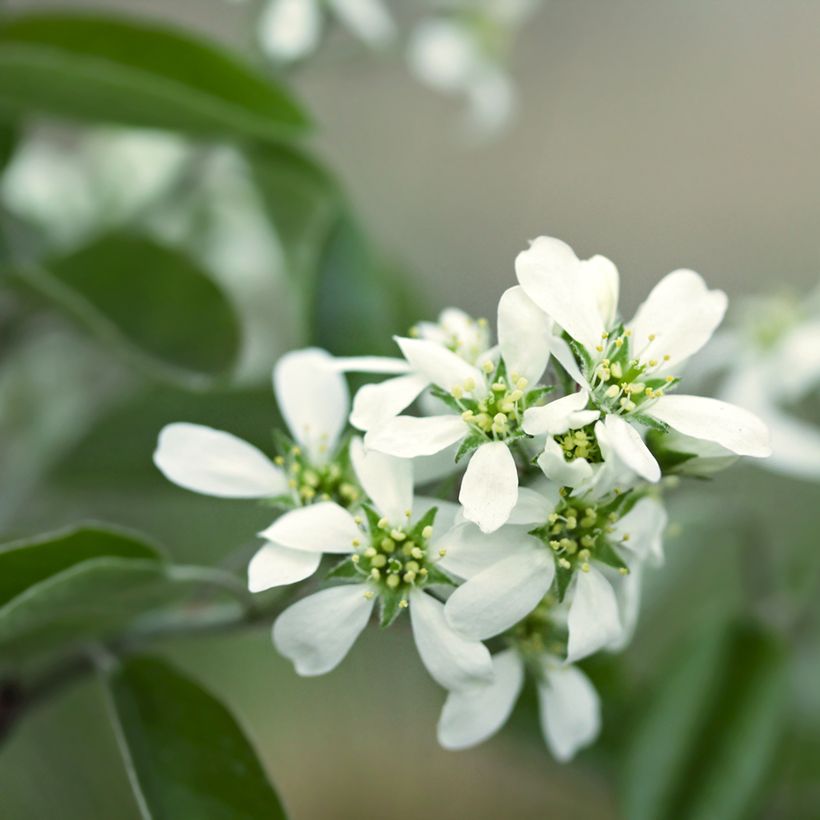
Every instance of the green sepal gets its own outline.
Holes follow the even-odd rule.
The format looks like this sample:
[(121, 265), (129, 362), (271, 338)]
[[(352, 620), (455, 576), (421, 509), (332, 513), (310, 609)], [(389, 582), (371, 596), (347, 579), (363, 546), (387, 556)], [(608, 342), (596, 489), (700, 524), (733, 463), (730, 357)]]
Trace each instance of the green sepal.
[(526, 392), (524, 399), (526, 407), (530, 407), (546, 395), (554, 391), (554, 386), (548, 385), (539, 385), (539, 386)]
[(450, 576), (433, 564), (427, 567), (428, 571), (426, 578), (426, 585), (437, 584), (456, 587), (456, 583)]
[(462, 440), (455, 457), (456, 464), (467, 455), (471, 453), (489, 440), (482, 434), (477, 432), (473, 432)]
[(668, 433), (670, 429), (666, 423), (660, 420), (645, 414), (639, 413), (632, 413), (630, 418), (651, 429), (663, 433)]
[(344, 559), (329, 570), (325, 577), (328, 579), (336, 579), (345, 580), (358, 579), (361, 575), (357, 565), (350, 556)]
[(436, 385), (432, 385), (430, 388), (430, 393), (445, 404), (452, 410), (460, 415), (463, 411), (463, 407), (453, 395)]
[(423, 541), (423, 537), (422, 533), (425, 527), (433, 525), (438, 511), (438, 507), (432, 507), (416, 522), (408, 534), (409, 539), (419, 544)]
[(568, 569), (563, 567), (556, 561), (555, 585), (556, 593), (559, 603), (563, 602), (574, 573), (573, 567)]
[(296, 507), (296, 504), (291, 496), (283, 494), (267, 499), (263, 499), (259, 502), (262, 506), (278, 508), (285, 510), (290, 510)]
[(594, 368), (594, 364), (591, 356), (585, 347), (572, 338), (568, 338), (568, 343), (575, 357), (582, 365), (582, 369), (585, 376), (590, 377)]
[(607, 540), (601, 539), (596, 546), (594, 558), (609, 566), (619, 569), (629, 569), (626, 564), (613, 547)]
[(405, 599), (405, 592), (400, 589), (387, 589), (380, 591), (380, 625), (383, 629), (389, 627), (397, 618), (402, 610), (401, 601)]
[(361, 508), (364, 512), (368, 522), (370, 533), (372, 534), (379, 530), (379, 521), (381, 520), (381, 516), (370, 506), (362, 503)]
[(279, 428), (275, 428), (272, 433), (274, 447), (279, 455), (287, 459), (290, 456), (291, 452), (297, 445), (289, 435)]

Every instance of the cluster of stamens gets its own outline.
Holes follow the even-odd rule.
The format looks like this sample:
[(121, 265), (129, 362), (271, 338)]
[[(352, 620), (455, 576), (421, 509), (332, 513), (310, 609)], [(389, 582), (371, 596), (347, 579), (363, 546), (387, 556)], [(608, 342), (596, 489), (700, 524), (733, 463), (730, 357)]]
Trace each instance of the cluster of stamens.
[[(470, 327), (470, 333), (466, 335), (458, 333), (441, 321), (437, 326), (445, 336), (444, 343), (447, 348), (469, 363), (474, 364), (489, 347), (489, 324), (485, 318), (469, 319)], [(409, 335), (415, 339), (424, 335), (417, 325), (410, 328)]]
[[(647, 402), (661, 397), (677, 380), (673, 375), (659, 376), (653, 375), (669, 361), (669, 355), (643, 360), (628, 357), (632, 330), (626, 329), (616, 337), (604, 331), (600, 344), (596, 345), (595, 351), (603, 356), (594, 367), (590, 380), (593, 398), (596, 404), (608, 412), (627, 414), (637, 411)], [(650, 334), (648, 340), (651, 344), (656, 338), (655, 334)]]
[(514, 626), (508, 634), (508, 638), (515, 646), (525, 659), (532, 659), (536, 666), (535, 673), (540, 674), (540, 660), (545, 652), (560, 655), (565, 649), (565, 640), (560, 628), (552, 615), (557, 602), (553, 594), (547, 594), (538, 605), (521, 621)]
[[(552, 548), (558, 566), (566, 570), (579, 569), (584, 572), (590, 572), (590, 562), (595, 556), (596, 551), (614, 532), (614, 526), (620, 518), (616, 512), (606, 512), (594, 504), (585, 504), (570, 498), (564, 498), (558, 508), (548, 516), (547, 525), (533, 532)], [(629, 534), (624, 534), (621, 541), (629, 541)], [(621, 568), (621, 574), (627, 574), (628, 570)]]
[(312, 465), (300, 447), (292, 446), (274, 459), (276, 464), (283, 468), (288, 474), (288, 484), (294, 502), (298, 505), (306, 505), (318, 501), (335, 501), (346, 507), (354, 505), (361, 498), (361, 493), (355, 482), (341, 465), (334, 461), (318, 466)]
[[(368, 528), (362, 516), (358, 515), (355, 519), (362, 529), (362, 537), (353, 541), (356, 551), (351, 558), (359, 573), (381, 589), (403, 594), (399, 606), (403, 608), (408, 607), (408, 592), (415, 586), (421, 586), (428, 580), (429, 568), (436, 560), (428, 555), (430, 539), (434, 529), (430, 524), (420, 529), (411, 527), (393, 527), (386, 518), (382, 518)], [(375, 594), (371, 589), (364, 595), (371, 599)], [(445, 551), (440, 549), (438, 557), (444, 557)], [(405, 514), (409, 524), (410, 514), (408, 510)]]
[(568, 431), (565, 435), (557, 436), (556, 440), (562, 449), (566, 460), (571, 461), (577, 458), (581, 458), (589, 462), (596, 463), (602, 461), (600, 450), (594, 430), (594, 425), (587, 425), (586, 427)]

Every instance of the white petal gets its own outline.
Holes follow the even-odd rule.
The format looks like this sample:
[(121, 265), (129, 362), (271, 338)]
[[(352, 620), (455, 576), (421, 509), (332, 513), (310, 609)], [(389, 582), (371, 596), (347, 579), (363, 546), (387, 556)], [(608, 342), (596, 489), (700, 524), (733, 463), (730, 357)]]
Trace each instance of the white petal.
[(527, 379), (533, 387), (540, 379), (546, 368), (550, 352), (550, 339), (552, 335), (552, 321), (529, 298), (521, 287), (517, 286), (508, 289), (501, 297), (498, 307), (498, 339), (502, 354), (508, 373), (515, 373)]
[(572, 601), (570, 605), (567, 622), (569, 634), (567, 661), (574, 662), (588, 656), (618, 639), (622, 630), (615, 592), (610, 584), (599, 570), (592, 566), (588, 572), (577, 571)]
[(366, 626), (373, 608), (374, 599), (365, 598), (366, 586), (359, 584), (352, 584), (325, 589), (299, 601), (287, 609), (277, 618), (273, 628), (273, 642), (279, 652), (293, 662), (298, 674), (305, 676), (321, 675), (332, 670), (343, 660), (358, 636)]
[(176, 423), (165, 426), (160, 433), (156, 450), (153, 455), (154, 463), (169, 480), (186, 489), (209, 495), (230, 498), (251, 498), (274, 497), (287, 491), (287, 481), (282, 471), (257, 448), (228, 433), (204, 426), (186, 423)]
[(533, 525), (542, 524), (547, 520), (547, 516), (554, 510), (560, 499), (558, 487), (549, 483), (541, 492), (529, 487), (518, 487), (518, 500), (506, 524)]
[(371, 356), (353, 356), (351, 357), (334, 357), (330, 365), (335, 369), (341, 372), (358, 373), (368, 373), (392, 375), (399, 375), (406, 374), (411, 370), (407, 360), (395, 357)]
[(446, 554), (441, 561), (442, 569), (461, 578), (470, 578), (508, 556), (515, 554), (528, 553), (531, 549), (531, 538), (528, 533), (532, 525), (520, 526), (506, 525), (492, 533), (482, 533), (476, 525), (470, 522), (462, 522), (445, 532), (435, 540), (436, 549), (444, 549)]
[(350, 30), (359, 38), (373, 47), (377, 48), (386, 46), (396, 35), (395, 25), (384, 4), (378, 0), (328, 0), (337, 15)]
[(560, 240), (547, 237), (539, 237), (532, 242), (530, 248), (518, 254), (515, 264), (518, 280), (528, 297), (572, 337), (591, 351), (599, 344), (605, 328), (595, 294), (586, 284), (580, 262), (572, 249)]
[(364, 431), (370, 430), (396, 416), (413, 403), (428, 383), (424, 377), (413, 374), (388, 379), (380, 383), (365, 385), (358, 390), (354, 398), (350, 421), (353, 426)]
[(458, 750), (473, 746), (489, 738), (506, 723), (522, 688), (524, 677), (523, 663), (515, 650), (507, 650), (492, 656), (494, 680), (491, 684), (480, 686), (449, 694), (442, 710), (437, 729), (438, 740), (443, 749)]
[(477, 524), (483, 532), (493, 532), (507, 521), (516, 503), (518, 495), (518, 474), (514, 459), (507, 445), (502, 442), (489, 442), (480, 446), (472, 455), (461, 484), (459, 499), (464, 508), (464, 514), (467, 519)]
[(251, 592), (260, 592), (275, 587), (295, 583), (313, 575), (317, 570), (321, 560), (321, 553), (296, 550), (269, 542), (260, 548), (250, 561), (248, 568), (248, 587)]
[(648, 414), (664, 422), (682, 434), (714, 442), (739, 455), (758, 457), (766, 457), (771, 454), (769, 433), (765, 424), (756, 416), (743, 408), (712, 398), (684, 395), (661, 396), (649, 409)]
[(585, 282), (594, 294), (598, 308), (604, 324), (608, 328), (613, 326), (616, 319), (619, 294), (619, 276), (616, 266), (607, 258), (601, 255), (595, 255), (589, 259), (581, 262), (581, 274)]
[(656, 565), (663, 562), (663, 534), (668, 522), (668, 517), (664, 506), (657, 498), (645, 497), (638, 501), (628, 513), (613, 526), (612, 541), (621, 541), (625, 534), (629, 538), (623, 545), (641, 561), (651, 557)]
[(298, 59), (313, 51), (317, 45), (320, 33), (321, 16), (316, 0), (270, 0), (265, 5), (258, 23), (260, 43), (265, 54), (274, 59), (286, 61)]
[(538, 689), (542, 732), (551, 751), (558, 761), (565, 762), (571, 759), (577, 751), (593, 742), (600, 730), (601, 721), (599, 697), (587, 677), (579, 670), (573, 667), (557, 667), (549, 670), (545, 681)]
[(584, 458), (577, 458), (567, 461), (562, 448), (552, 438), (548, 438), (545, 444), (545, 451), (538, 457), (537, 464), (545, 476), (563, 487), (576, 487), (590, 481), (593, 477), (594, 472), (592, 466)]
[(596, 410), (585, 410), (589, 400), (589, 393), (585, 390), (580, 390), (541, 406), (527, 409), (524, 414), (522, 428), (530, 435), (540, 435), (545, 434), (553, 436), (561, 435), (572, 429), (577, 429), (592, 423), (599, 418), (600, 412)]
[(310, 348), (286, 353), (275, 365), (273, 375), (274, 389), (282, 415), (296, 440), (306, 449), (312, 461), (320, 463), (326, 461), (346, 423), (349, 410), (349, 394), (344, 376), (334, 368), (333, 358), (323, 350)]
[(410, 612), (413, 635), (421, 658), (429, 673), (440, 685), (449, 690), (460, 690), (491, 681), (493, 673), (490, 655), (485, 646), (479, 642), (468, 640), (454, 631), (446, 622), (443, 604), (421, 591), (415, 589), (410, 596)]
[(609, 651), (618, 652), (625, 648), (632, 640), (639, 619), (643, 566), (637, 561), (631, 568), (629, 575), (619, 579), (616, 592), (622, 627), (621, 634), (606, 646)]
[(367, 450), (359, 437), (354, 437), (350, 445), (350, 454), (352, 465), (360, 484), (379, 512), (383, 515), (395, 526), (407, 524), (406, 511), (411, 510), (413, 505), (413, 474), (411, 461), (387, 455), (374, 450)]
[[(663, 370), (676, 366), (696, 352), (706, 343), (722, 320), (728, 303), (726, 294), (718, 290), (709, 290), (701, 276), (690, 270), (677, 270), (664, 277), (653, 289), (646, 300), (639, 308), (629, 327), (632, 332), (631, 344), (633, 357), (645, 360), (652, 358), (661, 361), (667, 354), (670, 358)], [(650, 336), (655, 336), (654, 341), (650, 341)]]
[(555, 573), (554, 559), (534, 542), (530, 552), (508, 557), (474, 576), (454, 591), (445, 605), (445, 614), (450, 625), (466, 637), (483, 640), (499, 634), (520, 621), (540, 603), (552, 583)]
[(763, 464), (766, 468), (786, 475), (790, 475), (809, 480), (820, 480), (820, 429), (776, 409), (771, 409), (764, 415), (772, 436), (773, 455)]
[(610, 414), (605, 417), (604, 423), (610, 444), (618, 458), (633, 471), (650, 482), (656, 482), (660, 480), (661, 474), (660, 467), (638, 432), (634, 427), (618, 415)]
[(574, 381), (585, 390), (590, 390), (589, 383), (582, 373), (569, 346), (565, 340), (558, 336), (553, 336), (550, 341), (550, 349), (552, 357), (557, 361)]
[(486, 384), (483, 375), (478, 369), (441, 344), (423, 339), (414, 339), (403, 337), (394, 337), (414, 372), (424, 377), (431, 383), (440, 387), (449, 392), (454, 387), (462, 384), (471, 378), (479, 388)]
[(422, 418), (407, 416), (398, 416), (367, 432), (364, 440), (366, 447), (391, 455), (403, 458), (411, 458), (435, 454), (455, 443), (465, 436), (468, 429), (459, 415), (443, 415)]
[(349, 512), (334, 502), (321, 502), (309, 506), (295, 509), (284, 514), (265, 530), (259, 533), (260, 537), (292, 549), (312, 552), (345, 554), (354, 550), (353, 541), (360, 539), (362, 534)]

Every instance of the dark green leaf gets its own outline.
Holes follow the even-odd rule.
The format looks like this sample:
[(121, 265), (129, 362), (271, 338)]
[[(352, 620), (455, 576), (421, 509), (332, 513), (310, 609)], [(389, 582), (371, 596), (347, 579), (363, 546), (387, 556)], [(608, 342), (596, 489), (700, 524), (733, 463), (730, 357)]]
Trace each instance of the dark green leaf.
[(199, 135), (243, 136), (274, 140), (295, 136), (307, 129), (306, 116), (288, 93), (274, 81), (235, 59), (219, 46), (158, 24), (98, 15), (53, 13), (16, 16), (0, 25), (0, 104), (24, 112), (42, 113), (80, 120), (179, 130)]
[(3, 170), (11, 158), (15, 148), (17, 136), (16, 131), (11, 125), (0, 122), (0, 174), (2, 174)]
[(239, 346), (239, 329), (234, 311), (222, 291), (186, 255), (147, 238), (118, 233), (108, 235), (64, 257), (52, 260), (43, 267), (28, 267), (16, 272), (21, 281), (55, 304), (105, 342), (120, 350), (133, 362), (146, 368), (151, 374), (193, 388), (210, 386), (214, 379), (226, 375), (236, 356)]
[(146, 820), (261, 820), (279, 820), (285, 817), (284, 809), (245, 733), (225, 706), (202, 687), (160, 659), (144, 656), (131, 658), (109, 671), (107, 680), (111, 709), (123, 758), (139, 805)]
[(396, 619), (402, 611), (401, 601), (405, 599), (405, 592), (401, 590), (395, 590), (387, 588), (380, 592), (380, 625), (383, 629), (389, 627)]
[(138, 535), (114, 528), (93, 524), (87, 524), (18, 541), (0, 546), (0, 606), (4, 605), (31, 586), (84, 561), (103, 557), (158, 560), (162, 557), (157, 548)]

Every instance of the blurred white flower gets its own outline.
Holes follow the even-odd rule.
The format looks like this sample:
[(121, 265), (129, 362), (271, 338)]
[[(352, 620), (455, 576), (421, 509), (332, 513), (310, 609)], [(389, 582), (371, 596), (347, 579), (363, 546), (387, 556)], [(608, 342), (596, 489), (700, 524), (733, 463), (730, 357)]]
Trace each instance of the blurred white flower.
[[(522, 413), (530, 404), (539, 401), (542, 395), (537, 385), (546, 368), (549, 355), (548, 341), (551, 325), (519, 287), (504, 292), (498, 307), (499, 349), (489, 351), (477, 367), (438, 343), (424, 339), (396, 338), (415, 378), (416, 395), (429, 384), (444, 403), (441, 414), (424, 417), (399, 415), (386, 419), (383, 407), (365, 416), (379, 422), (367, 431), (365, 441), (368, 447), (397, 457), (411, 458), (436, 454), (458, 444), (460, 455), (471, 454), (459, 493), (465, 516), (487, 533), (498, 529), (508, 518), (518, 498), (518, 470), (510, 446), (527, 436), (521, 428)], [(397, 414), (416, 397), (403, 388), (388, 397), (390, 409)], [(362, 413), (356, 413), (351, 421), (361, 423)]]
[(599, 255), (582, 262), (568, 245), (556, 239), (541, 236), (516, 258), (516, 275), (526, 294), (572, 339), (569, 345), (556, 336), (552, 342), (552, 353), (589, 398), (589, 409), (600, 411), (611, 449), (626, 466), (643, 478), (654, 483), (661, 478), (660, 467), (640, 435), (643, 428), (671, 428), (685, 435), (713, 442), (734, 453), (763, 458), (770, 453), (768, 433), (762, 421), (744, 408), (710, 398), (685, 395), (668, 395), (679, 380), (669, 371), (681, 365), (707, 342), (725, 314), (727, 300), (723, 291), (709, 291), (701, 277), (689, 269), (671, 272), (656, 285), (627, 326), (617, 323), (618, 273), (612, 262)]
[(442, 603), (430, 594), (430, 588), (450, 581), (438, 568), (438, 534), (449, 529), (456, 513), (456, 506), (430, 499), (413, 499), (412, 462), (365, 450), (357, 439), (351, 446), (351, 455), (363, 487), (373, 504), (356, 517), (332, 501), (307, 507), (277, 521), (262, 536), (312, 555), (328, 552), (351, 556), (330, 575), (351, 583), (322, 590), (292, 605), (275, 620), (272, 637), (278, 651), (293, 662), (298, 673), (307, 676), (325, 674), (341, 662), (368, 621), (376, 600), (380, 603), (382, 625), (387, 626), (405, 609), (409, 609), (413, 634), (420, 657), (433, 678), (446, 689), (457, 690), (491, 680), (492, 670), (489, 653), (481, 643), (459, 635), (446, 623)]
[[(541, 728), (546, 743), (557, 760), (565, 762), (573, 758), (577, 751), (593, 742), (599, 733), (601, 723), (599, 698), (588, 678), (576, 667), (568, 666), (547, 653), (542, 653), (529, 665), (536, 673)], [(525, 672), (525, 661), (513, 647), (494, 655), (492, 659), (494, 675), (492, 683), (449, 694), (442, 710), (438, 725), (438, 741), (445, 748), (455, 750), (468, 748), (484, 741), (497, 732), (506, 722), (522, 689)]]
[(329, 12), (343, 24), (352, 34), (372, 48), (383, 49), (392, 42), (396, 34), (394, 22), (384, 3), (379, 0), (266, 0), (258, 24), (258, 37), (264, 52), (271, 59), (282, 62), (290, 62), (307, 56), (317, 48), (322, 32), (324, 14)]

